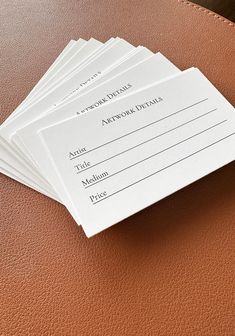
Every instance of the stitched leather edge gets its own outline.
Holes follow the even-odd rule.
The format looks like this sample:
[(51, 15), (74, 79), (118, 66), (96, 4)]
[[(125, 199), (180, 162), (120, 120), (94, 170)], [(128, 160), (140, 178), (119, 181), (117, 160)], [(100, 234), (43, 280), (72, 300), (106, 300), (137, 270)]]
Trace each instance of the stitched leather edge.
[(183, 4), (194, 8), (200, 11), (205, 13), (206, 15), (211, 16), (216, 19), (217, 19), (222, 22), (234, 28), (235, 28), (235, 24), (229, 20), (223, 17), (218, 14), (217, 14), (210, 10), (200, 6), (192, 3), (186, 0), (177, 0), (178, 2)]

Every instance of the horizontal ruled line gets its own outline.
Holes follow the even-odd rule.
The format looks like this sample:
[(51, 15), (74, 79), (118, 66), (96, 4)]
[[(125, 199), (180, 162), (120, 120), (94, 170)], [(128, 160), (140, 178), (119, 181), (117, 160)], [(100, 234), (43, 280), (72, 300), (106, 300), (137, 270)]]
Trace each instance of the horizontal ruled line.
[(114, 173), (87, 186), (84, 188), (86, 189), (105, 180), (118, 174), (141, 163), (158, 155), (164, 152), (181, 144), (189, 140), (206, 132), (222, 124), (228, 120), (224, 120), (220, 122), (213, 125), (208, 128), (201, 131), (191, 136), (172, 145), (162, 150), (147, 157), (146, 158), (139, 161)]
[(121, 139), (132, 134), (148, 127), (159, 122), (168, 118), (181, 112), (186, 110), (203, 102), (209, 99), (207, 98), (205, 98), (193, 104), (188, 106), (162, 118), (150, 123), (132, 131), (117, 138), (107, 142), (94, 148), (87, 151), (74, 157), (70, 158), (70, 160), (73, 160), (82, 156), (98, 149), (109, 144)]
[(114, 158), (127, 152), (140, 146), (158, 138), (173, 131), (190, 123), (207, 115), (217, 110), (217, 108), (214, 109), (209, 111), (188, 121), (177, 126), (171, 129), (157, 135), (145, 141), (138, 144), (123, 151), (110, 157), (99, 162), (82, 170), (77, 172), (77, 174), (83, 173), (83, 172), (96, 166), (103, 163), (108, 161)]
[(147, 176), (115, 192), (93, 203), (93, 205), (94, 205), (102, 201), (119, 193), (124, 190), (129, 188), (161, 172), (183, 161), (199, 153), (208, 148), (213, 146), (218, 143), (234, 135), (235, 135), (235, 132), (234, 132), (206, 146), (201, 149), (186, 156), (177, 161), (176, 161), (169, 165)]

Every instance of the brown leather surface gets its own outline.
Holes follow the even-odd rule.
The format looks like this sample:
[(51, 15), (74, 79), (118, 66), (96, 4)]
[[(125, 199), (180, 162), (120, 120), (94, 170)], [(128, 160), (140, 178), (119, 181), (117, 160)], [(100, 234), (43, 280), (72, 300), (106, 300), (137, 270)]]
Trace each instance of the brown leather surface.
[[(233, 259), (235, 212), (235, 165), (232, 163), (216, 172), (98, 235), (89, 240), (61, 205), (4, 176), (1, 177), (2, 193), (0, 235), (0, 335), (8, 336), (17, 335), (151, 335), (163, 336), (205, 335), (216, 336), (233, 334), (232, 280), (234, 276)], [(235, 105), (234, 71), (235, 37), (234, 25), (221, 17), (185, 1), (167, 0), (135, 1), (118, 1), (32, 0), (16, 1), (2, 0), (0, 13), (1, 35), (1, 65), (0, 82), (1, 120), (7, 117), (39, 79), (59, 52), (71, 38), (88, 38), (92, 36), (103, 41), (112, 36), (124, 37), (132, 43), (145, 45), (155, 51), (160, 50), (182, 69), (197, 65), (231, 102)]]

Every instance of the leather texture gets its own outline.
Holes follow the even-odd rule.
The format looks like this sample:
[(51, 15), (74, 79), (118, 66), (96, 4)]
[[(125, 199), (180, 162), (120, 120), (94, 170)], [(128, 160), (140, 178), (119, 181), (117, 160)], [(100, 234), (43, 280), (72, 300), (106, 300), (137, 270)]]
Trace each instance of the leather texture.
[[(18, 335), (74, 335), (78, 336), (119, 335), (183, 336), (188, 335), (233, 336), (233, 307), (232, 294), (234, 275), (234, 262), (233, 258), (235, 213), (235, 164), (232, 163), (91, 239), (87, 239), (62, 205), (4, 176), (1, 177), (0, 270), (0, 335), (9, 336)], [(87, 39), (92, 36), (103, 41), (112, 36), (121, 36), (136, 45), (142, 44), (154, 51), (159, 50), (173, 61), (181, 70), (193, 66), (198, 66), (231, 103), (235, 104), (234, 70), (235, 40), (235, 25), (216, 14), (186, 1), (168, 0), (129, 1), (99, 0), (46, 0), (2, 1), (0, 14), (1, 34), (1, 68), (0, 81), (1, 121), (5, 119), (24, 98), (70, 39), (82, 37)]]

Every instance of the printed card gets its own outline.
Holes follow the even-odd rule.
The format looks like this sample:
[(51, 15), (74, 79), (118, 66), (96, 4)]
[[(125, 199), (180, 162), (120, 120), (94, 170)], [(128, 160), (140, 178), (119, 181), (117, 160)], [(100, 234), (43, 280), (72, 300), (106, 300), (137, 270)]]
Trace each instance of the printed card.
[(53, 172), (58, 175), (64, 190), (76, 210), (72, 214), (75, 219), (80, 222), (87, 236), (89, 237), (126, 218), (234, 160), (235, 154), (235, 120), (234, 109), (198, 69), (190, 69), (172, 78), (134, 93), (97, 109), (95, 113), (86, 113), (79, 117), (75, 117), (44, 129), (39, 132), (45, 148), (45, 157), (50, 161)]

